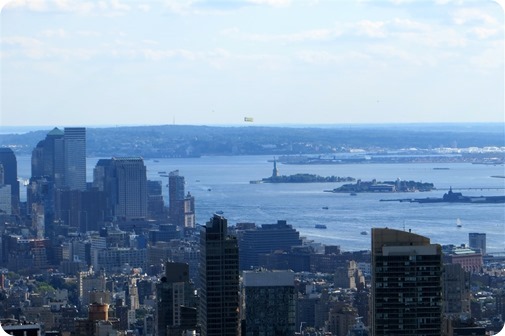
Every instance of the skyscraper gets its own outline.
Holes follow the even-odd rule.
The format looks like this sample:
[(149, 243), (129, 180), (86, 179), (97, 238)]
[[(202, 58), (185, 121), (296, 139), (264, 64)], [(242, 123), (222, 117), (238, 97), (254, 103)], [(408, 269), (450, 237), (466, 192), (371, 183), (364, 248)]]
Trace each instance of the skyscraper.
[(479, 249), (480, 249), (482, 256), (486, 256), (486, 233), (480, 233), (473, 232), (469, 233), (469, 244), (470, 248)]
[(200, 294), (199, 321), (202, 336), (235, 336), (239, 334), (239, 282), (238, 259), (238, 246), (235, 237), (227, 235), (227, 220), (223, 217), (215, 214), (206, 225), (201, 227), (200, 238)]
[(168, 185), (169, 189), (169, 215), (172, 223), (178, 226), (183, 226), (183, 215), (184, 213), (183, 202), (185, 195), (185, 181), (183, 176), (179, 175), (179, 171), (176, 170), (169, 173)]
[(471, 293), (470, 288), (470, 273), (464, 270), (460, 264), (444, 264), (444, 270), (443, 279), (444, 283), (443, 288), (444, 297), (443, 306), (443, 313), (447, 315), (452, 314), (458, 316), (461, 314), (469, 314), (470, 312)]
[(183, 176), (179, 175), (179, 171), (176, 170), (169, 173), (169, 215), (172, 223), (182, 228), (195, 228), (195, 201), (193, 196), (189, 192), (185, 196), (185, 181)]
[(64, 129), (64, 163), (65, 185), (71, 189), (80, 190), (86, 190), (86, 129), (83, 127), (75, 127), (67, 128)]
[(259, 260), (259, 254), (271, 253), (276, 250), (290, 251), (292, 247), (302, 245), (302, 241), (300, 238), (299, 232), (290, 225), (289, 226), (285, 220), (278, 220), (276, 224), (263, 224), (260, 228), (244, 231), (239, 240), (240, 250), (239, 254), (240, 260), (240, 270), (248, 270), (252, 267), (257, 267), (260, 265)]
[(179, 175), (179, 172), (180, 171), (176, 170), (169, 173), (169, 204), (171, 205), (175, 201), (184, 199), (185, 193), (184, 184), (185, 186), (185, 181), (183, 176)]
[[(165, 275), (156, 286), (157, 296), (157, 331), (156, 335), (162, 336), (175, 334), (177, 331), (179, 336), (183, 331), (196, 329), (196, 309), (193, 307), (196, 302), (189, 279), (189, 266), (185, 263), (166, 262), (166, 266)], [(192, 312), (193, 318), (186, 319), (188, 312)]]
[(371, 321), (372, 335), (377, 336), (402, 335), (431, 336), (441, 336), (442, 328), (442, 257), (441, 246), (437, 244), (430, 244), (429, 238), (408, 232), (385, 228), (373, 228), (372, 233), (372, 275), (371, 298)]
[(99, 160), (94, 170), (94, 187), (105, 192), (107, 207), (107, 215), (129, 220), (130, 219), (147, 218), (147, 185), (146, 168), (142, 158), (138, 157), (126, 157), (120, 158), (114, 157), (111, 159), (103, 159)]
[(65, 167), (64, 166), (65, 159), (64, 146), (64, 132), (57, 128), (55, 128), (46, 135), (45, 139), (40, 141), (32, 151), (31, 166), (32, 172), (31, 176), (36, 179), (44, 177), (52, 181), (57, 188), (61, 188), (65, 185), (64, 174)]
[(86, 190), (86, 129), (82, 127), (65, 128), (63, 132), (56, 127), (48, 133), (45, 138), (39, 142), (32, 152), (31, 164), (32, 172), (32, 178), (37, 179), (44, 177), (54, 184), (55, 188), (61, 188), (66, 187), (72, 190)]
[(294, 272), (290, 270), (267, 271), (267, 270), (243, 271), (243, 296), (245, 303), (244, 320), (242, 330), (244, 336), (251, 335), (294, 335), (295, 331), (295, 303), (296, 305), (294, 282)]
[(2, 148), (0, 150), (0, 163), (3, 167), (3, 183), (10, 186), (11, 202), (11, 209), (12, 213), (17, 214), (19, 213), (19, 183), (17, 179), (17, 160), (15, 155), (11, 148)]

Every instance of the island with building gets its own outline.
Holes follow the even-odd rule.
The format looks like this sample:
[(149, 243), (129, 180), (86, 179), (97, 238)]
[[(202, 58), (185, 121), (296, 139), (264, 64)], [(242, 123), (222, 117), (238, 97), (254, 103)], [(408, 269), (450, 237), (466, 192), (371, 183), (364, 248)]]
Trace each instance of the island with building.
[(396, 181), (377, 181), (375, 178), (371, 181), (363, 181), (359, 178), (355, 184), (345, 184), (337, 188), (330, 190), (325, 190), (326, 192), (343, 193), (362, 193), (385, 192), (419, 192), (430, 191), (436, 188), (433, 183), (423, 182), (409, 181), (397, 179)]
[(313, 183), (336, 182), (351, 182), (357, 180), (352, 177), (326, 176), (322, 176), (314, 174), (302, 173), (291, 175), (279, 175), (277, 167), (277, 162), (274, 158), (273, 165), (273, 169), (272, 176), (258, 180), (254, 180), (250, 181), (251, 184), (266, 183)]

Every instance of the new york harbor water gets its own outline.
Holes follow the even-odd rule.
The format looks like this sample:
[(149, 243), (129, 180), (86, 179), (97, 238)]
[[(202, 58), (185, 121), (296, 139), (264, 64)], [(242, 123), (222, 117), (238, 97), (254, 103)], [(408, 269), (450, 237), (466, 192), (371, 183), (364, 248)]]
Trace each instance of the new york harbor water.
[[(505, 167), (501, 165), (483, 165), (466, 163), (384, 164), (291, 165), (278, 164), (279, 175), (306, 173), (324, 176), (348, 176), (365, 181), (375, 179), (379, 181), (400, 179), (434, 183), (436, 190), (416, 193), (361, 193), (357, 195), (323, 192), (343, 184), (333, 183), (250, 184), (249, 180), (259, 180), (272, 174), (272, 156), (211, 156), (197, 158), (171, 159), (145, 159), (148, 180), (162, 180), (164, 199), (168, 202), (167, 177), (161, 177), (160, 173), (176, 170), (186, 179), (186, 191), (195, 196), (197, 223), (204, 225), (215, 212), (222, 211), (230, 226), (240, 222), (253, 222), (258, 225), (274, 223), (278, 220), (285, 220), (310, 240), (329, 245), (340, 245), (343, 250), (370, 250), (370, 235), (362, 235), (363, 230), (370, 234), (371, 227), (385, 227), (408, 230), (429, 237), (433, 243), (446, 244), (468, 244), (468, 232), (478, 232), (487, 233), (487, 251), (505, 253), (505, 204), (430, 203), (426, 204), (403, 202), (379, 202), (383, 199), (441, 197), (450, 187), (468, 196), (495, 195), (504, 195), (505, 179), (492, 176), (505, 176)], [(30, 156), (18, 156), (18, 175), (22, 180), (30, 177)], [(92, 181), (94, 168), (99, 158), (87, 157), (87, 180)], [(315, 224), (325, 224), (328, 229), (316, 229)], [(26, 199), (26, 189), (21, 189), (21, 199)], [(456, 226), (457, 221), (461, 223), (461, 227)]]

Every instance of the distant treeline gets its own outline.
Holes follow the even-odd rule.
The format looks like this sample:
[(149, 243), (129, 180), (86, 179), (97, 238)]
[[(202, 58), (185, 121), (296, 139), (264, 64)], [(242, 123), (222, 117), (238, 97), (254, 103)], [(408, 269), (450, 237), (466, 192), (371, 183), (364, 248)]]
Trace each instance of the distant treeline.
[[(286, 127), (249, 126), (245, 127), (193, 126), (176, 125), (87, 128), (87, 155), (94, 157), (127, 156), (141, 156), (145, 158), (184, 157), (195, 157), (207, 155), (267, 155), (320, 154), (345, 152), (352, 148), (361, 148), (367, 150), (408, 148), (413, 147), (427, 149), (441, 147), (486, 147), (490, 146), (505, 147), (505, 124), (399, 124), (395, 125), (339, 125), (323, 127), (290, 126)], [(44, 139), (49, 129), (19, 134), (0, 134), (0, 146), (9, 146), (18, 154), (29, 154), (39, 141)]]

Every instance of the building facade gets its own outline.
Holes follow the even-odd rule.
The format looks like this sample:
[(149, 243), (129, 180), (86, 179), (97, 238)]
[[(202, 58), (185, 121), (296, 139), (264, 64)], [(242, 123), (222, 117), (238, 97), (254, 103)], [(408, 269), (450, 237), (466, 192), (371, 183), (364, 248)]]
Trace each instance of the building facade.
[(147, 185), (146, 168), (142, 158), (138, 157), (114, 157), (110, 159), (102, 159), (98, 161), (94, 171), (94, 179), (93, 186), (100, 190), (105, 192), (107, 207), (107, 215), (125, 220), (147, 218)]
[(256, 271), (243, 271), (243, 288), (244, 312), (242, 330), (242, 336), (275, 335), (294, 335), (296, 327), (295, 325), (296, 303), (294, 283), (294, 272), (289, 270), (279, 271), (256, 270)]
[(73, 190), (86, 190), (86, 128), (82, 127), (66, 127), (64, 130), (64, 164), (65, 186)]
[(440, 336), (442, 332), (442, 259), (441, 245), (431, 244), (429, 238), (408, 232), (385, 228), (373, 228), (372, 233), (372, 273), (371, 296), (371, 321), (372, 335), (378, 336), (401, 335), (432, 336)]
[(2, 147), (0, 150), (0, 163), (3, 167), (3, 185), (10, 186), (11, 202), (11, 212), (15, 214), (19, 214), (19, 183), (17, 179), (17, 160), (15, 155), (12, 149)]
[(180, 175), (178, 169), (169, 173), (169, 215), (172, 222), (179, 227), (184, 228), (194, 228), (196, 224), (195, 213), (195, 199), (189, 192), (185, 195), (185, 181), (184, 177)]
[(480, 233), (472, 232), (470, 233), (469, 234), (469, 247), (475, 249), (480, 249), (482, 256), (486, 256), (486, 233)]
[(229, 236), (227, 230), (227, 220), (223, 217), (215, 214), (206, 225), (201, 227), (200, 238), (200, 290), (199, 321), (202, 336), (234, 336), (239, 335), (239, 283), (238, 246), (235, 237)]
[(296, 230), (284, 220), (278, 220), (276, 224), (263, 224), (261, 228), (244, 230), (239, 240), (240, 252), (240, 270), (248, 270), (252, 267), (256, 267), (260, 266), (260, 262), (259, 258), (260, 254), (266, 254), (281, 250), (284, 251), (290, 251), (293, 246), (303, 245), (298, 231)]
[[(195, 305), (196, 301), (192, 291), (189, 275), (189, 266), (185, 263), (166, 262), (165, 267), (165, 275), (156, 286), (157, 300), (157, 316), (156, 321), (157, 327), (157, 331), (156, 335), (163, 336), (180, 334), (185, 331), (196, 330), (196, 309)], [(189, 310), (193, 312), (193, 318), (188, 319), (184, 313)]]

